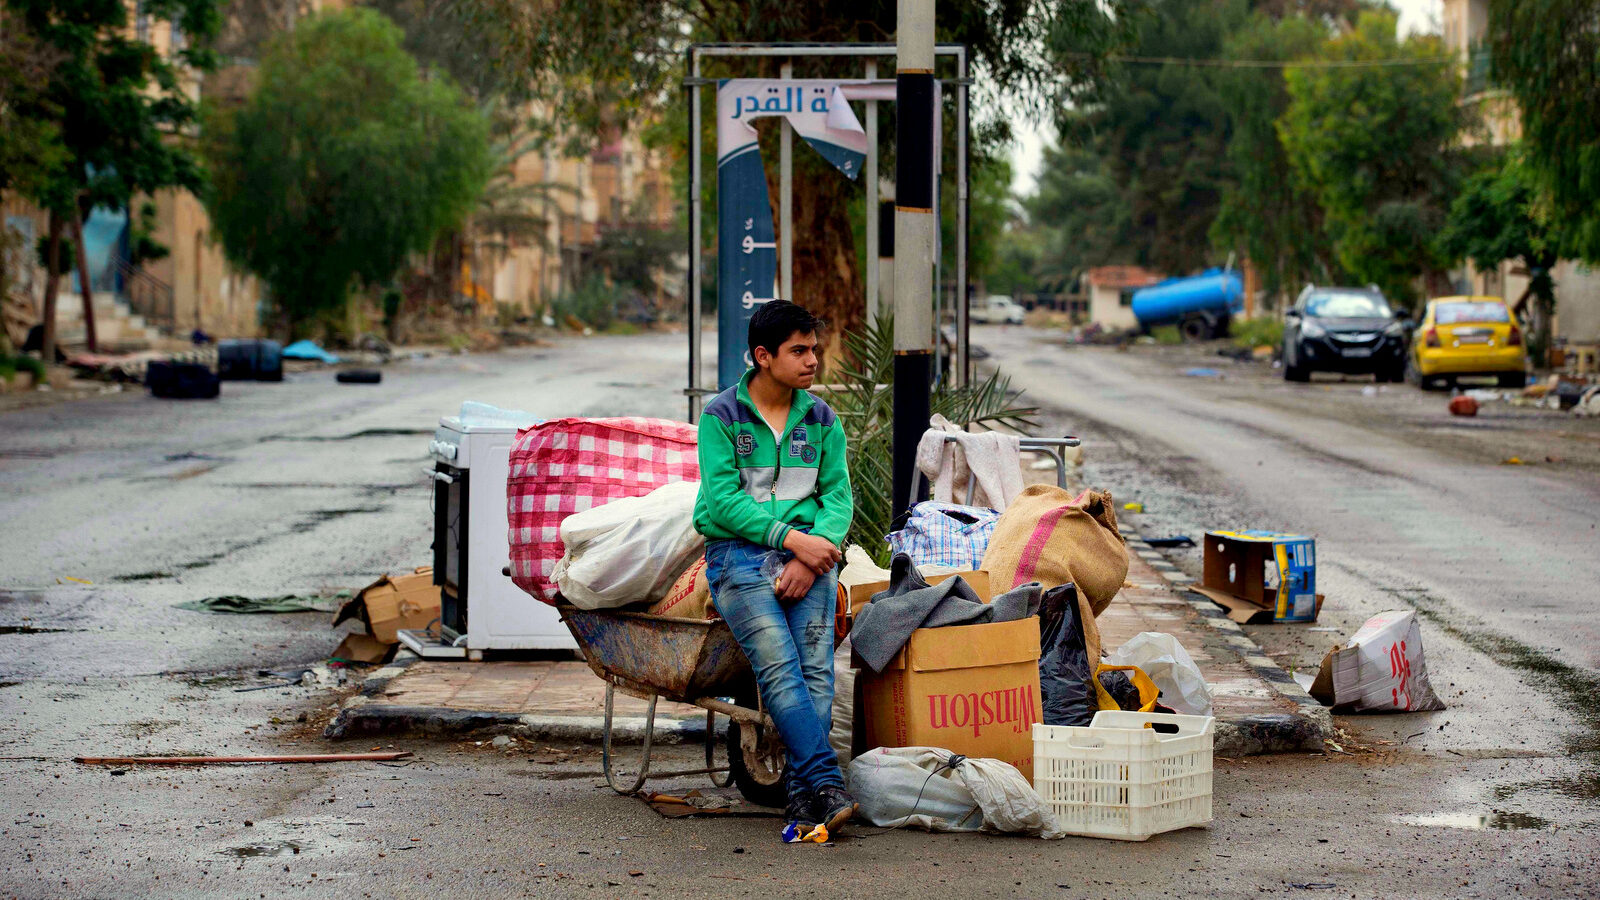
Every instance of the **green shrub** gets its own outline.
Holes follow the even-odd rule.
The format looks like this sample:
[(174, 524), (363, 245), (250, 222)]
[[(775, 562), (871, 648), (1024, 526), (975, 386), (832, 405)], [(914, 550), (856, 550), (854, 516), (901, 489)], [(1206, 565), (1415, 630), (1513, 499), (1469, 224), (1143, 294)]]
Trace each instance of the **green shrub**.
[(35, 383), (43, 383), (47, 377), (47, 368), (41, 360), (32, 357), (19, 355), (15, 356), (0, 355), (0, 380), (11, 381), (18, 372), (28, 372), (33, 375)]
[(1230, 336), (1236, 346), (1250, 348), (1262, 346), (1277, 347), (1283, 342), (1283, 322), (1273, 317), (1258, 317), (1251, 319), (1233, 319), (1230, 324)]
[(604, 331), (610, 328), (616, 320), (617, 303), (621, 293), (619, 288), (607, 284), (604, 278), (598, 275), (591, 275), (571, 291), (563, 293), (552, 305), (557, 322), (562, 323), (569, 314), (597, 331)]
[(1178, 345), (1183, 343), (1183, 338), (1176, 325), (1166, 325), (1153, 328), (1150, 333), (1157, 343), (1161, 345)]

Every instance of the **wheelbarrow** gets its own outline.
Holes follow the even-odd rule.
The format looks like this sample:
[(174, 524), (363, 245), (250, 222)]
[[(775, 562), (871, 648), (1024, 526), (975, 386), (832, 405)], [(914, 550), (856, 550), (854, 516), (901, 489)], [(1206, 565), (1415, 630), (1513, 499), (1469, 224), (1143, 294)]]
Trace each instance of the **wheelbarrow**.
[[(733, 783), (746, 799), (759, 805), (781, 807), (785, 801), (781, 778), (785, 755), (772, 719), (762, 709), (754, 673), (726, 623), (720, 620), (692, 620), (610, 610), (585, 610), (564, 603), (556, 608), (591, 668), (606, 684), (601, 764), (609, 787), (624, 796), (638, 792), (649, 778), (706, 774), (717, 788)], [(691, 704), (706, 710), (705, 768), (652, 773), (650, 769), (656, 707), (659, 699)], [(648, 701), (641, 755), (631, 784), (614, 766), (612, 749), (614, 696), (616, 691)], [(720, 768), (715, 763), (716, 717), (719, 713), (730, 719), (726, 734), (728, 765)]]

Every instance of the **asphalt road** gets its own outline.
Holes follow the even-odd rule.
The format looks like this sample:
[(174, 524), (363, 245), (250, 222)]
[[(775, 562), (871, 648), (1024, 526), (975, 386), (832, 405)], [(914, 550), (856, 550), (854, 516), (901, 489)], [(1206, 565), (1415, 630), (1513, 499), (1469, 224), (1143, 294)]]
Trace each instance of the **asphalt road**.
[[(1600, 421), (1488, 402), (1474, 420), (1448, 415), (1445, 395), (1359, 378), (1318, 377), (1312, 384), (1288, 384), (1266, 363), (1235, 363), (1206, 348), (1068, 346), (1055, 334), (1023, 328), (983, 328), (974, 334), (1028, 402), (1044, 406), (1044, 427), (1085, 438), (1085, 480), (1146, 509), (1121, 515), (1146, 536), (1188, 535), (1197, 541), (1205, 530), (1252, 528), (1313, 535), (1317, 540), (1318, 590), (1328, 598), (1317, 626), (1257, 626), (1246, 630), (1287, 669), (1314, 672), (1325, 651), (1379, 611), (1410, 608), (1420, 612), (1429, 677), (1450, 709), (1440, 713), (1346, 719), (1354, 730), (1430, 755), (1514, 751), (1547, 760), (1523, 780), (1461, 793), (1488, 804), (1517, 799), (1529, 809), (1580, 809), (1600, 798), (1600, 717), (1600, 627), (1592, 605), (1600, 575)], [(1197, 578), (1201, 573), (1199, 548), (1169, 552), (1173, 561)], [(1502, 465), (1512, 455), (1529, 464)]]
[[(940, 836), (866, 829), (827, 848), (781, 846), (771, 818), (669, 820), (600, 786), (593, 749), (519, 744), (507, 750), (415, 741), (416, 763), (106, 771), (69, 762), (78, 754), (311, 752), (331, 749), (316, 735), (341, 693), (327, 686), (236, 692), (325, 656), (338, 640), (321, 615), (215, 616), (173, 609), (174, 602), (220, 594), (327, 593), (429, 561), (429, 493), (420, 471), (433, 424), (468, 398), (552, 415), (682, 414), (682, 335), (573, 339), (545, 348), (396, 362), (378, 387), (335, 385), (329, 372), (294, 374), (284, 385), (228, 384), (218, 403), (171, 403), (125, 394), (0, 415), (0, 767), (0, 896), (330, 896), (901, 895), (1230, 896), (1328, 891), (1343, 896), (1589, 896), (1597, 879), (1593, 752), (1578, 700), (1593, 688), (1593, 628), (1580, 609), (1595, 582), (1592, 523), (1579, 515), (1595, 495), (1593, 471), (1497, 468), (1451, 447), (1422, 444), (1289, 400), (1228, 399), (1238, 383), (1180, 378), (1169, 359), (1057, 348), (1029, 330), (992, 328), (977, 333), (1038, 400), (1056, 405), (1047, 422), (1088, 437), (1088, 479), (1146, 503), (1145, 533), (1244, 523), (1317, 533), (1330, 600), (1321, 625), (1348, 634), (1368, 612), (1398, 604), (1431, 605), (1424, 632), (1431, 670), (1452, 708), (1442, 713), (1349, 720), (1348, 753), (1217, 762), (1216, 823), (1141, 844)], [(1338, 634), (1300, 631), (1297, 639), (1262, 635), (1263, 645), (1290, 664)], [(1474, 508), (1451, 476), (1500, 491)]]

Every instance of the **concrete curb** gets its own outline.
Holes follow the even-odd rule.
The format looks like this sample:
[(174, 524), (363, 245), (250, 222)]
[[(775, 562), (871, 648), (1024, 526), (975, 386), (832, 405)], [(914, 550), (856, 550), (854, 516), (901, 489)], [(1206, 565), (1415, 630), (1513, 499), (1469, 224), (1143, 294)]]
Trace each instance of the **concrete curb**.
[(1207, 598), (1188, 589), (1195, 581), (1169, 562), (1160, 552), (1124, 526), (1123, 533), (1131, 549), (1157, 572), (1173, 592), (1189, 603), (1205, 623), (1216, 631), (1245, 664), (1283, 698), (1294, 704), (1294, 712), (1280, 714), (1248, 716), (1217, 721), (1214, 753), (1228, 757), (1323, 750), (1323, 742), (1335, 733), (1330, 711), (1308, 695), (1288, 673), (1270, 659), (1221, 608)]
[[(534, 740), (601, 743), (605, 724), (602, 716), (572, 715), (541, 715), (431, 707), (410, 707), (371, 703), (371, 699), (383, 695), (389, 683), (421, 658), (403, 647), (392, 662), (370, 674), (363, 682), (358, 694), (348, 700), (324, 729), (322, 737), (335, 740), (381, 736), (400, 737), (454, 738), (510, 734)], [(662, 714), (656, 715), (652, 743), (671, 744), (703, 741), (706, 731), (706, 716), (682, 717)], [(618, 716), (613, 719), (613, 740), (619, 743), (643, 743), (647, 722), (643, 716)]]

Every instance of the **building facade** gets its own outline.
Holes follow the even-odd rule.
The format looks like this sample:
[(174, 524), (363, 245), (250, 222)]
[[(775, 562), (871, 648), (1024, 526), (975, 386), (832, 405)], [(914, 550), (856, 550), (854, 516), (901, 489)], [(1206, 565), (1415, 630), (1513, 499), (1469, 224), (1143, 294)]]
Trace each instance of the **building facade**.
[[(509, 180), (516, 187), (533, 187), (526, 211), (539, 220), (538, 235), (507, 236), (479, 228), (469, 219), (463, 236), (464, 254), (456, 288), (484, 314), (492, 315), (503, 305), (520, 314), (538, 315), (558, 296), (580, 283), (604, 231), (624, 223), (667, 226), (674, 214), (669, 160), (663, 152), (645, 147), (635, 134), (619, 134), (588, 155), (568, 158), (543, 149), (526, 153), (513, 161)], [(134, 199), (128, 210), (98, 210), (84, 223), (96, 303), (96, 328), (107, 346), (157, 342), (161, 337), (185, 338), (197, 328), (215, 337), (256, 336), (270, 319), (261, 282), (226, 260), (201, 200), (187, 191), (169, 189)], [(181, 88), (191, 99), (248, 96), (255, 76), (254, 53), (298, 15), (346, 8), (349, 0), (285, 0), (280, 4), (255, 4), (229, 10), (224, 34), (226, 66), (206, 75), (180, 68)], [(48, 216), (16, 196), (0, 197), (0, 221), (14, 233), (6, 261), (15, 292), (40, 315), (45, 279), (31, 248), (48, 229)], [(129, 33), (168, 57), (183, 47), (183, 34), (174, 24), (151, 17), (142, 0), (126, 0)], [(82, 304), (75, 275), (62, 279), (58, 300), (58, 339), (67, 346), (83, 341)], [(133, 232), (148, 225), (148, 236), (169, 250), (165, 257), (130, 266), (128, 249)], [(673, 288), (665, 286), (653, 299), (659, 305)], [(140, 213), (147, 204), (155, 215), (146, 223)], [(523, 114), (534, 117), (542, 111), (530, 106)]]
[(1131, 308), (1132, 293), (1137, 289), (1155, 284), (1163, 280), (1163, 276), (1138, 266), (1118, 265), (1089, 268), (1083, 277), (1084, 291), (1089, 296), (1089, 321), (1107, 330), (1124, 330), (1136, 328), (1138, 324)]
[[(1512, 143), (1521, 138), (1520, 115), (1510, 92), (1495, 86), (1490, 78), (1490, 58), (1486, 39), (1489, 21), (1489, 0), (1443, 0), (1441, 20), (1445, 45), (1460, 58), (1464, 77), (1462, 103), (1480, 113), (1483, 129), (1482, 139), (1497, 147)], [(1576, 261), (1562, 260), (1554, 269), (1556, 312), (1551, 324), (1551, 334), (1572, 344), (1600, 344), (1600, 270)], [(1456, 289), (1466, 293), (1503, 297), (1513, 303), (1528, 289), (1529, 273), (1521, 260), (1503, 261), (1495, 269), (1479, 270), (1468, 261)]]

